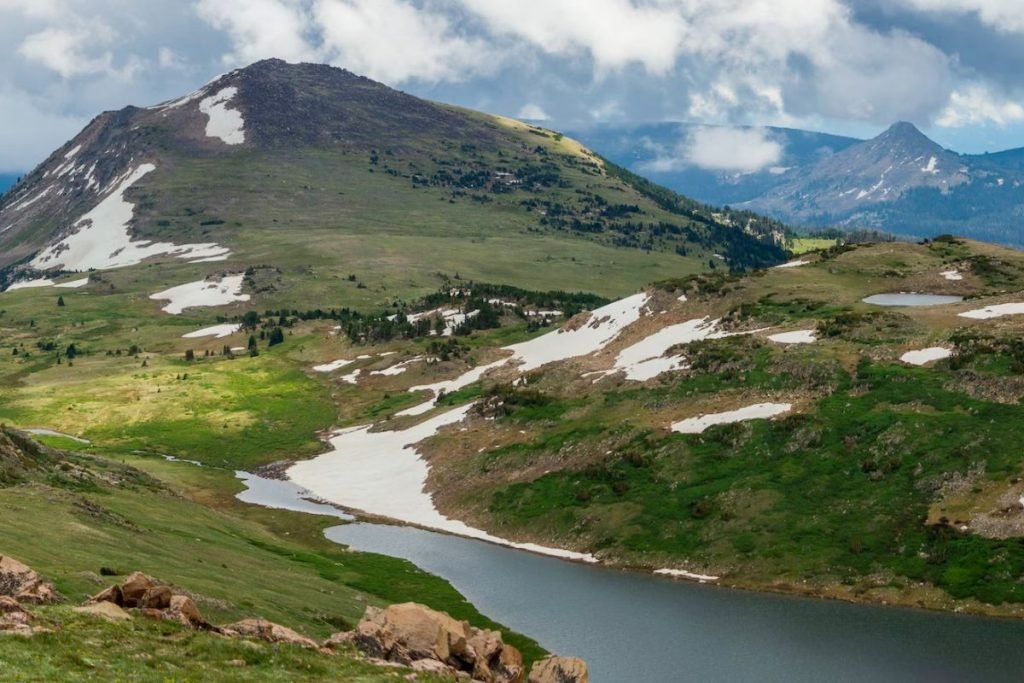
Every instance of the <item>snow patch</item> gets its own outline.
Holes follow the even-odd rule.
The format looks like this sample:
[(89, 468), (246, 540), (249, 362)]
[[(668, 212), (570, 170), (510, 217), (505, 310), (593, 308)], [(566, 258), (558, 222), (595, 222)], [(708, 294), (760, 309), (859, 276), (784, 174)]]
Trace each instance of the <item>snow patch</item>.
[[(550, 363), (591, 354), (601, 350), (619, 336), (621, 331), (638, 320), (650, 297), (645, 292), (612, 303), (591, 312), (587, 320), (573, 329), (563, 328), (532, 340), (505, 347), (512, 355), (489, 364), (475, 368), (454, 379), (413, 387), (408, 391), (430, 391), (435, 394), (456, 391), (477, 381), (490, 370), (518, 362), (518, 373), (525, 373)], [(399, 412), (396, 416), (412, 416), (424, 414), (434, 407), (433, 399)]]
[(788, 332), (780, 333), (768, 336), (768, 340), (782, 344), (806, 344), (813, 343), (817, 341), (815, 330), (799, 330)]
[(969, 311), (959, 314), (959, 317), (974, 319), (991, 319), (1006, 316), (1024, 314), (1024, 303), (1007, 303), (1005, 304), (998, 304), (979, 309)]
[(627, 379), (635, 381), (647, 381), (665, 372), (685, 368), (685, 358), (680, 355), (665, 357), (665, 353), (674, 346), (709, 339), (723, 338), (731, 335), (718, 330), (718, 320), (709, 320), (705, 317), (665, 327), (623, 350), (617, 355), (613, 368), (606, 373), (625, 371)]
[(910, 351), (904, 354), (899, 358), (902, 362), (913, 365), (922, 366), (934, 361), (949, 358), (952, 354), (952, 349), (941, 347), (931, 347), (925, 349)]
[(813, 263), (810, 261), (801, 259), (799, 260), (792, 261), (772, 267), (775, 269), (783, 269), (790, 268), (799, 267)]
[(53, 186), (51, 186), (46, 188), (29, 199), (23, 201), (11, 207), (11, 211), (19, 211), (29, 207), (45, 197), (53, 190)]
[(407, 371), (409, 365), (423, 360), (423, 356), (418, 356), (402, 362), (384, 369), (372, 371), (368, 374), (380, 376), (396, 376), (402, 374)]
[(937, 157), (931, 156), (926, 166), (922, 167), (921, 170), (924, 173), (935, 175), (940, 172), (937, 168)]
[(191, 332), (183, 335), (183, 338), (192, 339), (211, 336), (218, 339), (226, 337), (236, 333), (240, 330), (241, 324), (219, 324)]
[(245, 141), (244, 120), (241, 112), (236, 109), (228, 109), (227, 106), (237, 93), (237, 87), (227, 87), (213, 95), (202, 100), (199, 105), (199, 110), (208, 117), (206, 128), (206, 136), (219, 138), (225, 143), (231, 145), (241, 144)]
[(229, 250), (212, 243), (176, 245), (172, 243), (154, 243), (147, 240), (132, 240), (129, 229), (134, 213), (134, 205), (124, 200), (124, 193), (137, 182), (157, 167), (146, 162), (118, 179), (116, 188), (96, 206), (75, 223), (76, 231), (40, 253), (31, 263), (33, 267), (42, 270), (58, 268), (69, 270), (108, 269), (134, 265), (152, 256), (169, 254), (183, 259), (226, 254)]
[(315, 372), (328, 373), (344, 367), (354, 362), (354, 360), (339, 359), (332, 362), (315, 366), (312, 368)]
[(948, 270), (940, 273), (946, 280), (951, 281), (959, 281), (963, 280), (963, 275), (957, 270)]
[(733, 423), (757, 419), (768, 419), (789, 412), (792, 408), (792, 404), (786, 403), (760, 403), (731, 411), (702, 415), (673, 423), (672, 430), (679, 433), (690, 434), (697, 434), (702, 433), (711, 426)]
[(54, 285), (58, 288), (80, 288), (86, 286), (89, 282), (89, 277), (78, 279), (71, 281)]
[(339, 431), (330, 440), (332, 451), (311, 460), (294, 464), (287, 472), (288, 478), (320, 498), (344, 507), (432, 529), (562, 558), (592, 562), (597, 560), (592, 555), (551, 548), (529, 543), (516, 543), (497, 537), (441, 514), (436, 508), (430, 495), (424, 489), (430, 468), (414, 447), (437, 433), (444, 427), (461, 422), (472, 408), (471, 404), (448, 411), (405, 430), (372, 432), (369, 425)]
[(653, 574), (668, 576), (675, 578), (683, 578), (697, 581), (703, 583), (710, 581), (717, 581), (721, 577), (701, 574), (678, 569), (662, 568), (654, 571)]
[(20, 289), (38, 288), (43, 287), (53, 286), (54, 284), (53, 280), (42, 278), (17, 282), (10, 285), (5, 291), (9, 292)]
[(172, 315), (178, 315), (187, 308), (221, 306), (236, 302), (242, 302), (250, 300), (250, 295), (241, 293), (244, 275), (240, 274), (232, 276), (226, 276), (218, 281), (204, 280), (188, 283), (151, 295), (149, 299), (171, 301), (161, 309)]

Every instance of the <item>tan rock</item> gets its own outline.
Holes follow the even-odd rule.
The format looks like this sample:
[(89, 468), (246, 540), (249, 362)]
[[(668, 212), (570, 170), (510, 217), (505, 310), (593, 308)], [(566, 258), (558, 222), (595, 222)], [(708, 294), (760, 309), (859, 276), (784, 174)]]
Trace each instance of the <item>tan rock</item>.
[(246, 619), (222, 628), (223, 633), (230, 636), (254, 638), (273, 643), (281, 643), (295, 645), (306, 648), (315, 649), (319, 647), (316, 642), (288, 628), (263, 619)]
[(115, 584), (95, 595), (90, 598), (87, 603), (111, 602), (119, 606), (124, 606), (124, 597), (120, 586)]
[(356, 631), (349, 631), (347, 632), (341, 632), (333, 634), (320, 645), (322, 649), (332, 650), (343, 649), (354, 645)]
[(0, 556), (0, 595), (12, 597), (22, 603), (48, 603), (57, 601), (60, 596), (52, 585), (42, 580), (39, 574), (26, 565), (8, 556)]
[(75, 612), (104, 618), (112, 621), (125, 620), (131, 620), (132, 616), (114, 602), (102, 601), (74, 608)]
[(165, 619), (176, 621), (183, 625), (195, 628), (209, 628), (210, 624), (205, 619), (195, 603), (190, 597), (183, 595), (173, 595), (169, 601), (168, 608), (164, 611), (163, 615)]
[(163, 585), (157, 585), (147, 589), (137, 601), (136, 607), (163, 610), (169, 608), (171, 604), (172, 592), (169, 586)]
[(456, 678), (456, 672), (449, 666), (437, 660), (431, 659), (421, 659), (412, 662), (410, 666), (414, 671), (422, 673), (429, 673), (447, 677), (453, 680)]
[(458, 621), (446, 614), (415, 603), (403, 603), (390, 606), (380, 616), (384, 621), (384, 629), (395, 641), (406, 649), (413, 660), (419, 659), (432, 658), (447, 662), (454, 656), (465, 654), (467, 650), (468, 625), (463, 622)]
[(146, 597), (148, 592), (158, 586), (157, 582), (151, 577), (141, 572), (134, 572), (120, 585), (120, 589), (123, 596), (123, 607), (145, 607), (150, 605), (142, 604)]
[(529, 674), (528, 683), (589, 683), (589, 678), (587, 666), (583, 660), (573, 657), (563, 657), (551, 656), (534, 664)]

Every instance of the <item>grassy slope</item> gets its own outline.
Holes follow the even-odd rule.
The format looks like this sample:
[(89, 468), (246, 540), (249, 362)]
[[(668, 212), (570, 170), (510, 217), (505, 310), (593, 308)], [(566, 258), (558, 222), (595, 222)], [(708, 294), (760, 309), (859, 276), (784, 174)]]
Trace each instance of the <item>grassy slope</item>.
[[(51, 579), (71, 602), (79, 602), (113, 580), (96, 576), (102, 566), (121, 572), (142, 570), (192, 593), (205, 615), (217, 624), (260, 615), (318, 639), (352, 626), (367, 606), (412, 600), (423, 602), (479, 625), (497, 626), (481, 615), (445, 582), (418, 570), (407, 562), (370, 554), (346, 552), (322, 538), (322, 529), (336, 520), (248, 506), (232, 498), (240, 486), (228, 470), (206, 469), (105, 449), (86, 448), (103, 458), (120, 460), (148, 472), (170, 488), (162, 490), (147, 486), (68, 486), (55, 479), (0, 488), (0, 506), (4, 511), (4, 537), (0, 551), (23, 560)], [(390, 680), (390, 675), (343, 658), (336, 661), (286, 648), (248, 647), (172, 627), (135, 623), (125, 626), (94, 624), (86, 629), (83, 618), (60, 608), (39, 610), (43, 622), (58, 626), (57, 632), (25, 647), (18, 640), (0, 639), (0, 674), (11, 680), (48, 678), (57, 670), (65, 680), (106, 680), (130, 674), (133, 680), (195, 679), (213, 676), (233, 660), (244, 659), (249, 665), (226, 680), (320, 679), (332, 672), (359, 680)], [(533, 642), (515, 634), (507, 634), (531, 659), (541, 652)], [(67, 440), (47, 438), (53, 446), (69, 445)], [(150, 658), (138, 658), (137, 652), (149, 652)]]
[[(548, 398), (519, 406), (487, 428), (447, 433), (431, 445), (433, 486), (444, 509), (508, 537), (546, 541), (597, 552), (612, 562), (650, 567), (682, 565), (726, 576), (726, 583), (944, 606), (959, 600), (975, 609), (1019, 613), (1024, 596), (1016, 579), (1024, 568), (1024, 548), (1019, 542), (959, 532), (956, 526), (997, 508), (996, 499), (1011, 497), (1024, 470), (1018, 426), (1024, 414), (1014, 376), (1019, 365), (1014, 347), (986, 341), (981, 354), (963, 352), (957, 361), (914, 369), (896, 361), (902, 351), (951, 342), (962, 329), (1010, 340), (1020, 332), (1020, 321), (1012, 318), (993, 323), (971, 323), (941, 308), (880, 311), (858, 302), (863, 296), (884, 291), (944, 291), (978, 296), (1004, 294), (1024, 287), (1024, 257), (978, 244), (923, 247), (898, 244), (856, 249), (815, 266), (773, 271), (689, 301), (692, 314), (731, 315), (749, 328), (818, 329), (825, 339), (811, 346), (784, 347), (743, 336), (696, 345), (687, 352), (694, 369), (640, 386), (607, 381), (594, 390), (558, 369), (537, 372), (529, 384)], [(797, 413), (784, 419), (713, 428), (701, 435), (676, 435), (665, 429), (675, 419), (771, 400), (795, 402)], [(944, 281), (937, 272), (982, 254), (1000, 259), (997, 272), (981, 260), (962, 282)], [(956, 311), (982, 306), (972, 301)], [(957, 489), (948, 482), (967, 481)]]

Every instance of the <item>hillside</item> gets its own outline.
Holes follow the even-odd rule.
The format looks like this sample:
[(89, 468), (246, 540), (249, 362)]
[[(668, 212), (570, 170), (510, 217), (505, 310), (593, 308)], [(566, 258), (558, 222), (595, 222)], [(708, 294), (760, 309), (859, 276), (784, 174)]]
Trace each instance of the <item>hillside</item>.
[(764, 128), (765, 138), (781, 146), (781, 156), (774, 165), (751, 172), (706, 170), (680, 157), (691, 134), (703, 127), (685, 124), (664, 124), (626, 128), (602, 128), (578, 131), (577, 136), (601, 154), (672, 189), (707, 203), (750, 209), (802, 228), (841, 227), (851, 229), (875, 229), (894, 234), (919, 237), (953, 234), (1010, 245), (1024, 244), (1017, 219), (1024, 205), (1024, 156), (1019, 149), (983, 155), (966, 155), (942, 148), (911, 124), (904, 122), (895, 124), (874, 139), (862, 141), (814, 132), (775, 128)]
[[(439, 273), (555, 289), (580, 289), (618, 295), (659, 277), (705, 269), (715, 253), (736, 269), (779, 262), (781, 225), (753, 216), (715, 217), (678, 199), (668, 204), (611, 172), (595, 154), (559, 134), (508, 120), (421, 100), (336, 68), (269, 60), (229, 73), (182, 99), (143, 109), (135, 107), (102, 114), (4, 196), (0, 210), (0, 260), (9, 281), (63, 272), (125, 268), (158, 259), (167, 287), (211, 271), (211, 260), (236, 273), (256, 264), (273, 266), (302, 293), (301, 297), (280, 286), (259, 293), (268, 307), (294, 306), (309, 293), (347, 304), (389, 305), (396, 298), (435, 290)], [(362, 285), (359, 289), (346, 278), (353, 273)]]

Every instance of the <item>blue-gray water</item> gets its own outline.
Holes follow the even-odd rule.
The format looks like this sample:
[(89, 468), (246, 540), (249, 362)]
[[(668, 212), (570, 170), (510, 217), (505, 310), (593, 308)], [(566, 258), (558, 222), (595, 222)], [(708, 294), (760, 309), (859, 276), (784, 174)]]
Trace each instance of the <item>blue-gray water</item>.
[(895, 307), (907, 307), (930, 306), (962, 302), (962, 297), (941, 295), (910, 293), (890, 293), (888, 294), (880, 294), (867, 297), (862, 300), (866, 303), (882, 306)]
[(327, 538), (357, 549), (406, 558), (418, 566), (447, 579), (482, 612), (516, 630), (530, 635), (552, 652), (580, 656), (588, 662), (595, 683), (692, 681), (697, 682), (909, 682), (1024, 681), (1024, 623), (730, 590), (562, 561), (475, 541), (411, 528), (366, 524), (351, 524), (328, 529)]
[[(534, 638), (553, 653), (579, 656), (588, 661), (594, 683), (745, 682), (828, 683), (900, 682), (942, 683), (1024, 681), (1024, 622), (1001, 620), (738, 591), (563, 561), (477, 541), (405, 527), (355, 523), (332, 527), (325, 532), (330, 540), (361, 550), (404, 558), (450, 582), (486, 615)], [(306, 500), (300, 486), (238, 472), (248, 488), (238, 498), (251, 503), (343, 518), (348, 516), (330, 505)]]

